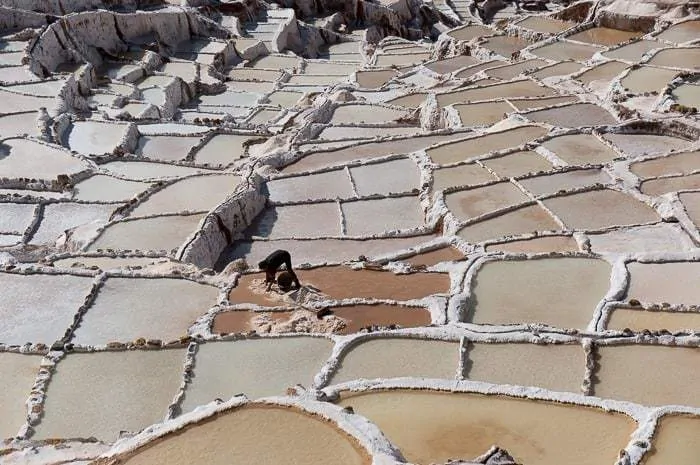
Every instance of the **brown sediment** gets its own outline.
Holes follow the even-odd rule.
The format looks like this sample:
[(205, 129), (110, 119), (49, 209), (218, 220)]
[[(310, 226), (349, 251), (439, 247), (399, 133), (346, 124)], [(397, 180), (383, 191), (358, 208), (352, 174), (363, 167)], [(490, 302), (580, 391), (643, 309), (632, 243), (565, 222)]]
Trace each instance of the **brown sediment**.
[(264, 273), (257, 273), (244, 275), (239, 278), (235, 288), (230, 291), (228, 297), (232, 304), (249, 303), (264, 306), (286, 306), (291, 305), (289, 301), (285, 300), (285, 296), (277, 290), (277, 286), (273, 286), (272, 290), (268, 292), (265, 291), (265, 277)]
[(474, 24), (470, 24), (453, 30), (446, 33), (451, 37), (460, 40), (468, 41), (473, 39), (479, 37), (496, 34), (496, 31), (487, 27), (479, 25)]
[[(255, 313), (247, 310), (241, 310), (239, 311), (229, 311), (218, 313), (213, 320), (212, 332), (216, 334), (227, 333), (243, 333), (252, 330), (251, 320), (255, 315)], [(279, 312), (269, 312), (275, 314)]]
[(659, 420), (652, 442), (652, 448), (642, 459), (641, 465), (694, 465), (700, 452), (700, 443), (697, 439), (700, 435), (700, 417), (688, 415), (665, 415)]
[(349, 465), (369, 465), (372, 459), (356, 440), (330, 422), (292, 407), (253, 404), (221, 413), (163, 437), (121, 457), (120, 462), (131, 465), (146, 464), (176, 464), (195, 463), (206, 457), (207, 464), (216, 465), (235, 464), (242, 465), (288, 463), (327, 464), (330, 450), (335, 461)]
[(547, 65), (547, 61), (536, 59), (531, 59), (500, 67), (488, 69), (485, 73), (488, 77), (504, 80), (512, 79), (525, 72), (531, 70)]
[(570, 236), (543, 236), (532, 239), (522, 240), (489, 245), (484, 249), (488, 252), (523, 253), (569, 252), (580, 251), (577, 242)]
[[(597, 465), (614, 462), (619, 450), (625, 447), (636, 425), (632, 419), (624, 415), (587, 407), (565, 405), (554, 402), (522, 399), (503, 396), (425, 391), (393, 390), (354, 394), (342, 393), (340, 405), (352, 406), (355, 411), (373, 421), (401, 451), (408, 461), (419, 464), (444, 463), (450, 459), (461, 458), (468, 460), (481, 454), (495, 444), (508, 450), (518, 462), (542, 465), (560, 465), (564, 463), (575, 463), (579, 465)], [(562, 428), (568, 434), (562, 435)]]
[[(416, 273), (405, 275), (396, 275), (390, 272), (367, 270), (353, 270), (349, 268), (340, 266), (333, 266), (304, 270), (296, 270), (296, 274), (303, 285), (310, 285), (332, 299), (367, 298), (403, 300), (419, 299), (429, 295), (449, 292), (450, 282), (449, 276), (439, 273)], [(262, 274), (241, 276), (237, 287), (230, 292), (229, 297), (232, 303), (251, 303), (266, 306), (280, 306), (287, 305), (283, 295), (277, 292), (275, 285), (270, 293), (261, 293), (262, 287)]]
[[(532, 260), (504, 261), (487, 262), (478, 271), (471, 285), (472, 293), (465, 321), (481, 324), (541, 323), (561, 328), (585, 329), (593, 317), (596, 307), (607, 293), (610, 285), (611, 266), (603, 260), (583, 258), (547, 258)], [(586, 282), (587, 286), (580, 286), (580, 282)]]
[(440, 273), (416, 273), (405, 275), (397, 275), (390, 272), (367, 270), (353, 270), (349, 268), (337, 266), (339, 267), (325, 267), (308, 270), (299, 270), (297, 273), (303, 285), (310, 285), (316, 288), (333, 299), (363, 298), (390, 299), (400, 301), (423, 298), (429, 295), (448, 293), (450, 286), (450, 276)]
[(614, 330), (622, 330), (626, 328), (630, 328), (634, 331), (642, 331), (646, 329), (654, 331), (664, 329), (673, 332), (688, 330), (694, 331), (700, 329), (700, 313), (696, 312), (655, 310), (656, 311), (634, 309), (630, 308), (614, 308), (605, 329)]
[(700, 391), (690, 388), (700, 383), (700, 371), (697, 370), (700, 348), (679, 347), (655, 345), (638, 345), (598, 346), (599, 360), (599, 368), (596, 374), (598, 381), (594, 386), (594, 395), (599, 397), (626, 400), (646, 405), (679, 405), (700, 406)]
[(405, 328), (427, 326), (431, 324), (431, 314), (426, 308), (415, 308), (387, 305), (356, 305), (347, 307), (336, 307), (331, 309), (333, 315), (342, 318), (347, 321), (347, 326), (339, 332), (342, 334), (350, 334), (355, 333), (368, 326), (378, 326), (383, 327), (396, 326), (401, 328)]
[(524, 28), (539, 32), (550, 33), (556, 33), (561, 32), (574, 26), (577, 23), (570, 21), (564, 21), (545, 16), (531, 16), (523, 20), (518, 22), (517, 25)]
[(582, 66), (581, 64), (573, 61), (567, 61), (555, 64), (534, 72), (528, 74), (538, 79), (542, 79), (550, 77), (568, 75), (576, 72), (580, 70)]
[(486, 69), (502, 66), (505, 62), (498, 60), (489, 61), (471, 66), (457, 73), (454, 77), (460, 79), (465, 79), (469, 78), (479, 72)]
[(689, 21), (685, 21), (681, 23), (673, 25), (659, 34), (657, 37), (663, 40), (667, 40), (678, 44), (696, 40), (700, 35), (700, 20), (693, 20)]
[(414, 266), (431, 266), (443, 262), (463, 260), (464, 258), (464, 254), (458, 250), (450, 246), (449, 246), (418, 254), (410, 258), (401, 260), (409, 263)]

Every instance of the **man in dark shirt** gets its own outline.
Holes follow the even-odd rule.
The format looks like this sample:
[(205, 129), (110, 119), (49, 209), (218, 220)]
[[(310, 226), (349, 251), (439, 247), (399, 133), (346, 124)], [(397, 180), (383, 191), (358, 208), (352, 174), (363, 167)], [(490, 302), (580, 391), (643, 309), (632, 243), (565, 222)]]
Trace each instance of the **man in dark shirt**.
[(267, 290), (268, 292), (275, 281), (276, 272), (283, 264), (286, 266), (286, 270), (290, 273), (294, 281), (296, 288), (302, 287), (292, 267), (291, 260), (291, 256), (289, 252), (285, 250), (276, 250), (269, 255), (262, 261), (258, 265), (260, 269), (265, 271), (266, 275)]

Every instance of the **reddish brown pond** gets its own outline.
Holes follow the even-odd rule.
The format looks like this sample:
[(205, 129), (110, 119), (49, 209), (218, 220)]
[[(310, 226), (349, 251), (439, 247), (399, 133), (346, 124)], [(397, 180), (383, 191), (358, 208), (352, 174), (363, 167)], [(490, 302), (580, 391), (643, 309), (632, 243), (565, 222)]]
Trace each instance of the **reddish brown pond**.
[(464, 255), (458, 250), (450, 246), (418, 254), (410, 258), (402, 260), (409, 263), (414, 266), (431, 266), (443, 262), (456, 261), (464, 259)]
[(299, 271), (298, 275), (303, 285), (312, 285), (333, 299), (360, 298), (392, 299), (399, 301), (423, 298), (432, 294), (449, 292), (450, 280), (448, 275), (437, 273), (417, 273), (405, 275), (396, 275), (390, 272), (363, 270), (356, 271), (349, 268), (337, 266), (339, 267), (326, 267)]
[[(322, 332), (342, 334), (350, 334), (358, 332), (363, 328), (370, 326), (377, 326), (386, 327), (395, 325), (401, 328), (427, 326), (431, 324), (431, 315), (428, 309), (379, 304), (381, 305), (358, 305), (332, 308), (329, 315), (344, 320), (337, 323), (331, 322), (323, 323), (320, 318), (318, 322), (307, 321), (295, 324), (291, 321), (296, 317), (298, 321), (299, 314), (291, 311), (277, 312), (256, 312), (245, 310), (223, 312), (216, 315), (213, 323), (212, 332), (216, 334), (231, 333), (244, 333), (252, 330), (266, 332), (262, 329), (266, 326), (274, 332), (286, 333), (299, 332)], [(308, 314), (311, 320), (317, 318), (312, 314)]]
[(429, 311), (424, 308), (413, 308), (400, 306), (384, 305), (358, 305), (346, 307), (338, 307), (332, 309), (333, 314), (347, 321), (347, 326), (339, 333), (344, 334), (355, 333), (368, 326), (380, 326), (384, 327), (392, 325), (396, 325), (400, 327), (413, 327), (426, 326), (431, 324), (431, 316)]
[[(360, 270), (356, 271), (346, 267), (337, 266), (335, 267), (325, 267), (308, 270), (297, 270), (297, 274), (302, 284), (312, 286), (333, 299), (362, 298), (391, 299), (401, 301), (421, 298), (438, 293), (449, 293), (450, 279), (448, 275), (439, 273), (416, 273), (405, 275), (396, 275), (390, 272), (367, 270)], [(232, 303), (250, 303), (266, 306), (279, 306), (286, 305), (281, 295), (273, 287), (273, 291), (265, 293), (261, 285), (262, 274), (250, 274), (240, 278), (238, 286), (229, 293), (229, 298)]]

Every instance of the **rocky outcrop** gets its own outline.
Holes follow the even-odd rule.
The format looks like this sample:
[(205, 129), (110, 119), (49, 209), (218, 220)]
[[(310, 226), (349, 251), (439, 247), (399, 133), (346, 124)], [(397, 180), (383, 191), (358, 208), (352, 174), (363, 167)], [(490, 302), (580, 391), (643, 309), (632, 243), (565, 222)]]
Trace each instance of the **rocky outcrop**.
[(54, 0), (0, 0), (0, 5), (2, 6), (58, 16), (73, 13), (100, 9), (124, 12), (132, 12), (141, 9), (157, 6), (161, 6), (165, 4), (164, 0)]
[(87, 62), (97, 66), (101, 64), (105, 54), (116, 56), (126, 51), (129, 45), (134, 43), (145, 44), (147, 48), (155, 48), (158, 53), (168, 55), (178, 43), (197, 36), (227, 38), (229, 33), (214, 22), (191, 10), (161, 10), (156, 12), (143, 12), (124, 14), (102, 11), (79, 13), (68, 15), (53, 23), (44, 30), (29, 51), (29, 62), (30, 70), (39, 76), (45, 76), (54, 71), (63, 63), (82, 63)]

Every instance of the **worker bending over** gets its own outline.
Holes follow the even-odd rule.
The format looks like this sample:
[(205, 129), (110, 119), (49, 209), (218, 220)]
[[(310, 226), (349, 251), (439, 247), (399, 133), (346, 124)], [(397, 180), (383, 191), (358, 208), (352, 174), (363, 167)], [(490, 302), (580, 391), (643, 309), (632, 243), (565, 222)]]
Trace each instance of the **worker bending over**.
[(293, 279), (294, 284), (297, 288), (301, 287), (300, 283), (292, 267), (291, 256), (289, 252), (285, 250), (276, 250), (269, 255), (262, 261), (258, 265), (260, 269), (265, 271), (266, 275), (265, 281), (267, 285), (266, 291), (269, 291), (275, 281), (275, 277), (278, 270), (282, 265), (286, 265), (286, 270), (289, 272)]

